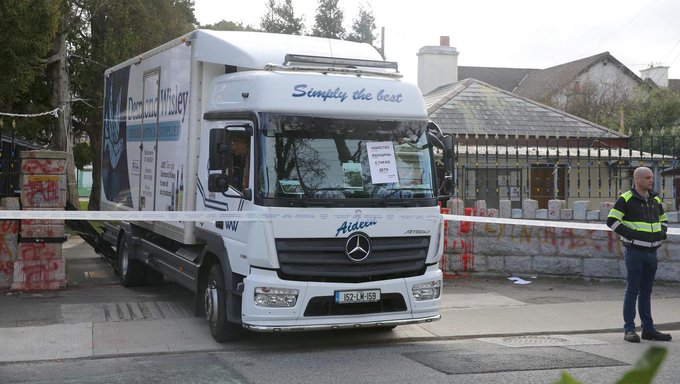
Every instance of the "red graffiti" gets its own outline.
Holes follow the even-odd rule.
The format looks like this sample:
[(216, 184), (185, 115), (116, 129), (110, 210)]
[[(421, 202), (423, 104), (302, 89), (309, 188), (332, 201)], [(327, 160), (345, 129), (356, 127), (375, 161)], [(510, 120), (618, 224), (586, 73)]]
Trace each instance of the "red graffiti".
[[(598, 231), (592, 230), (576, 230), (572, 228), (563, 228), (558, 230), (557, 228), (545, 227), (547, 228), (542, 228), (543, 232), (542, 243), (557, 248), (571, 250), (584, 249), (598, 251), (604, 250), (603, 249), (602, 241), (595, 238)], [(608, 234), (609, 238), (607, 246), (608, 251), (613, 252), (614, 250), (614, 239), (611, 238), (611, 234)]]
[[(466, 239), (460, 238), (461, 246), (461, 255), (460, 260), (463, 273), (474, 269), (474, 253), (475, 231), (475, 222), (461, 222), (459, 228), (459, 235), (464, 236)], [(465, 216), (475, 216), (475, 210), (471, 208), (465, 208)], [(454, 240), (453, 248), (455, 249), (456, 245)]]
[(23, 281), (32, 283), (45, 280), (45, 281), (50, 280), (50, 276), (51, 272), (58, 271), (60, 266), (59, 262), (53, 261), (55, 262), (43, 263), (37, 263), (33, 264), (23, 265), (20, 271), (24, 276)]
[(57, 180), (30, 180), (30, 179), (23, 183), (21, 194), (23, 205), (32, 207), (53, 206), (58, 207), (60, 198), (59, 181)]
[(4, 261), (0, 261), (0, 275), (9, 275), (7, 276), (13, 275), (14, 267), (14, 261), (12, 260), (6, 260)]
[(21, 166), (21, 172), (24, 174), (62, 174), (65, 172), (66, 164), (65, 160), (37, 159), (23, 159)]
[(17, 234), (19, 225), (18, 224), (18, 220), (1, 220), (0, 223), (0, 235), (7, 234), (7, 233), (12, 234)]
[(34, 243), (36, 244), (19, 244), (19, 255), (18, 259), (26, 261), (55, 259), (61, 257), (61, 244)]

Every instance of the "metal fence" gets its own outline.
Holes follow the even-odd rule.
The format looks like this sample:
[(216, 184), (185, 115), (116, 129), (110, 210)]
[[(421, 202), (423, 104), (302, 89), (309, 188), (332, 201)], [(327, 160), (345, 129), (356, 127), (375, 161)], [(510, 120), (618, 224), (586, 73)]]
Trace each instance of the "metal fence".
[(649, 167), (655, 173), (655, 188), (662, 199), (676, 210), (680, 204), (680, 141), (674, 131), (670, 133), (650, 134), (633, 137), (626, 143), (619, 139), (615, 142), (591, 138), (570, 138), (527, 136), (460, 135), (456, 138), (457, 180), (457, 196), (464, 200), (467, 206), (473, 206), (475, 200), (486, 200), (488, 208), (497, 208), (500, 200), (511, 200), (513, 208), (519, 208), (523, 199), (531, 198), (537, 200), (540, 208), (547, 208), (547, 200), (556, 199), (565, 200), (569, 206), (574, 200), (589, 200), (595, 203), (615, 200), (619, 194), (631, 187), (633, 170), (639, 166)]
[(44, 149), (41, 145), (23, 140), (18, 138), (14, 130), (2, 130), (0, 126), (0, 197), (11, 197), (19, 195), (21, 166), (20, 153), (22, 151), (38, 149)]

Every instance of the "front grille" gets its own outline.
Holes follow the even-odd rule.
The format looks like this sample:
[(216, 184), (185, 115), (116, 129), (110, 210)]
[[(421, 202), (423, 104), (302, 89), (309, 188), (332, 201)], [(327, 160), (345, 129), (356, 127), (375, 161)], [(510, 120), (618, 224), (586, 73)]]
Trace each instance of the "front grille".
[(280, 278), (288, 280), (309, 281), (346, 282), (363, 282), (422, 275), (426, 268), (425, 264), (430, 238), (426, 237), (371, 238), (371, 252), (367, 258), (359, 262), (350, 260), (345, 253), (346, 238), (302, 239), (277, 239), (276, 244), (280, 266)]
[(405, 301), (402, 295), (397, 293), (387, 293), (382, 295), (380, 302), (367, 303), (336, 304), (333, 296), (314, 297), (309, 302), (304, 313), (304, 317), (327, 316), (357, 315), (404, 311), (407, 309)]

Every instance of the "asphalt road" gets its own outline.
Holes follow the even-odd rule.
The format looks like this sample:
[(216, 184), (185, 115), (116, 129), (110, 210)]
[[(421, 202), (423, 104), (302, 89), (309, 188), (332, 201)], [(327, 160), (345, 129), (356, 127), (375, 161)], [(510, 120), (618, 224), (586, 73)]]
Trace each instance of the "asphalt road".
[(258, 337), (227, 346), (221, 351), (168, 354), (157, 353), (123, 357), (18, 363), (0, 365), (0, 382), (5, 383), (220, 383), (456, 383), (551, 383), (556, 381), (565, 369), (583, 383), (614, 383), (641, 355), (650, 345), (663, 345), (670, 351), (656, 379), (657, 384), (676, 383), (680, 373), (680, 342), (624, 344), (619, 334), (559, 335), (370, 345), (360, 342), (344, 343), (337, 333), (325, 333), (286, 335), (270, 335), (265, 338)]

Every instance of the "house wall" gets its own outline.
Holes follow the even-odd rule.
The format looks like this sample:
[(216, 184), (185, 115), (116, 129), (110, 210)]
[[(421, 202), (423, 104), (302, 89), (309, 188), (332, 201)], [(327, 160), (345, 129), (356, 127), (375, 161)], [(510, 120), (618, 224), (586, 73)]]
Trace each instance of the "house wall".
[(562, 107), (566, 104), (568, 95), (574, 91), (574, 86), (578, 87), (587, 84), (591, 84), (596, 85), (599, 91), (608, 95), (615, 95), (616, 99), (631, 97), (635, 89), (639, 84), (635, 80), (625, 73), (617, 66), (610, 62), (604, 61), (594, 65), (586, 72), (579, 75), (576, 79), (553, 98), (553, 102)]

